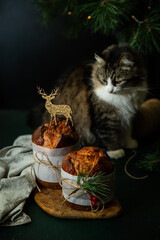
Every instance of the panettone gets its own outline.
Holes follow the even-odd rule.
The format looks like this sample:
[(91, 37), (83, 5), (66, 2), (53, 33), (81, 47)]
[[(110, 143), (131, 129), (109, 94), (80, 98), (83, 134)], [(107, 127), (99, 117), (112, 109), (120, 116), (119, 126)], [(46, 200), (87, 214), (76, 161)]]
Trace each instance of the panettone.
[[(92, 176), (101, 172), (106, 174), (106, 176), (109, 176), (108, 179), (113, 178), (114, 172), (114, 164), (110, 159), (106, 152), (96, 147), (90, 147), (85, 147), (78, 151), (74, 151), (68, 154), (64, 159), (62, 164), (62, 168), (61, 172), (62, 178), (67, 179), (68, 182), (69, 178), (75, 182), (79, 173), (83, 173), (84, 176), (87, 172), (88, 177), (92, 177)], [(62, 182), (64, 186), (64, 189), (62, 185), (62, 192), (65, 199), (66, 197), (66, 203), (73, 208), (81, 210), (88, 210), (90, 209), (90, 205), (88, 205), (88, 201), (86, 198), (89, 196), (84, 196), (84, 200), (78, 200), (78, 195), (74, 196), (73, 198), (67, 198), (67, 194), (68, 195), (69, 195), (71, 191), (69, 193), (64, 179), (64, 184), (62, 180)], [(111, 190), (111, 194), (107, 202), (111, 200), (113, 196), (112, 192)], [(113, 186), (113, 180), (110, 184), (111, 189)]]
[(32, 136), (32, 142), (43, 147), (51, 149), (58, 148), (67, 147), (75, 144), (79, 139), (78, 135), (75, 130), (75, 129), (71, 124), (69, 121), (67, 125), (66, 124), (66, 120), (64, 119), (59, 119), (57, 120), (57, 124), (56, 126), (53, 120), (52, 125), (49, 124), (51, 123), (47, 123), (43, 125), (42, 125), (35, 130)]
[[(57, 119), (57, 125), (55, 125), (54, 120), (50, 126), (50, 122), (42, 125), (35, 130), (32, 136), (33, 155), (36, 162), (35, 165), (35, 169), (36, 179), (39, 184), (45, 187), (60, 188), (59, 181), (61, 180), (60, 175), (61, 165), (63, 160), (66, 155), (72, 151), (79, 149), (79, 137), (71, 123), (69, 122), (66, 124), (66, 119)], [(53, 166), (60, 166), (55, 169), (51, 166), (47, 166), (49, 161)], [(44, 160), (47, 165), (42, 165)], [(57, 178), (58, 175), (58, 180)]]
[(62, 165), (62, 169), (66, 172), (72, 175), (78, 175), (78, 172), (81, 172), (83, 167), (83, 171), (85, 175), (86, 170), (88, 171), (89, 175), (89, 177), (93, 176), (93, 174), (100, 172), (104, 172), (107, 174), (111, 173), (114, 169), (114, 165), (110, 160), (109, 156), (106, 153), (106, 152), (99, 148), (90, 146), (91, 147), (85, 147), (78, 151), (75, 151), (68, 154), (64, 159)]

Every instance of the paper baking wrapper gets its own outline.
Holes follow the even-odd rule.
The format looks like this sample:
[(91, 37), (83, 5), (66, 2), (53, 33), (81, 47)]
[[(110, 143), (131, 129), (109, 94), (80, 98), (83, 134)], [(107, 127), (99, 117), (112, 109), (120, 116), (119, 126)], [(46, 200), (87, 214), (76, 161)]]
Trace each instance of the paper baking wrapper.
[[(68, 147), (52, 149), (47, 148), (37, 145), (32, 142), (33, 154), (36, 159), (36, 155), (40, 160), (44, 161), (46, 160), (46, 156), (43, 154), (46, 154), (50, 162), (54, 165), (62, 165), (62, 162), (66, 155), (68, 155), (71, 151), (75, 151), (80, 149), (80, 145), (79, 140), (76, 144)], [(57, 178), (58, 177), (59, 180), (61, 180), (60, 171), (61, 173), (61, 167), (56, 169), (60, 170), (59, 171), (59, 174), (56, 170), (57, 176), (56, 178), (55, 174), (52, 168), (47, 166), (44, 166), (36, 162), (35, 163), (34, 168), (36, 177), (41, 180), (47, 182), (52, 183), (56, 183), (58, 182)]]
[[(72, 195), (69, 199), (68, 197), (67, 201), (78, 205), (85, 206), (90, 206), (90, 204), (89, 195), (82, 190), (81, 189), (77, 191), (77, 194), (72, 197)], [(62, 181), (62, 193), (65, 199), (66, 199), (71, 192), (76, 188), (72, 186), (71, 186), (64, 181), (66, 180)], [(72, 175), (66, 172), (62, 169), (61, 170), (61, 175), (62, 179), (65, 178), (66, 178), (68, 182), (74, 183), (77, 182), (77, 176)], [(113, 181), (108, 184), (110, 191), (110, 192), (107, 197), (108, 198), (103, 199), (105, 204), (112, 200), (114, 193), (114, 181)], [(115, 173), (114, 172), (112, 173), (107, 175), (106, 180), (112, 179), (114, 180)], [(82, 181), (81, 184), (83, 183)]]

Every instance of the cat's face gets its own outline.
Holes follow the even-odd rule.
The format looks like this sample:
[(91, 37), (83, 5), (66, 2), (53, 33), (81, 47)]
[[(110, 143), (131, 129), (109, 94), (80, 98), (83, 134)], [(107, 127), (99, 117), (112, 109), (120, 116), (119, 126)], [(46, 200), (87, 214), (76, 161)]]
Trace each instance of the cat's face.
[(112, 46), (103, 51), (101, 56), (95, 54), (95, 57), (96, 61), (93, 68), (93, 72), (92, 76), (94, 83), (94, 87), (97, 88), (103, 87), (108, 93), (112, 94), (116, 94), (120, 92), (129, 91), (138, 86), (142, 80), (140, 77), (141, 73), (141, 68), (139, 60), (134, 52), (129, 48), (120, 48), (117, 46)]

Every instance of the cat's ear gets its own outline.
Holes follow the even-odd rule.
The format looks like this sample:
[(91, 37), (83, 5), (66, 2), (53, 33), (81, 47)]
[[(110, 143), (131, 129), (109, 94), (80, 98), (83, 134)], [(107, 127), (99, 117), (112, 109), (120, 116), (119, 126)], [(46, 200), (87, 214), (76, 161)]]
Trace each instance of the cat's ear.
[(97, 62), (101, 64), (105, 64), (105, 60), (97, 54), (95, 52), (95, 58)]
[(133, 58), (129, 55), (125, 55), (121, 58), (120, 63), (120, 65), (128, 67), (132, 67), (134, 64)]

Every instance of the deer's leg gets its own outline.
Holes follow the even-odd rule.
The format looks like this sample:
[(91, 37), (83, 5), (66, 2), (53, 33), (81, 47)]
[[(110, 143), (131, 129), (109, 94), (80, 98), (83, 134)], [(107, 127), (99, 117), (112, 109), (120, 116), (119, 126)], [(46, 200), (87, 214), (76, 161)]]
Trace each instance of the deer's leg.
[(52, 125), (53, 117), (53, 115), (51, 113), (50, 125)]
[(55, 115), (54, 113), (54, 117), (55, 125), (57, 125), (56, 113)]
[(66, 119), (65, 123), (65, 127), (68, 123), (68, 115), (64, 115)]

